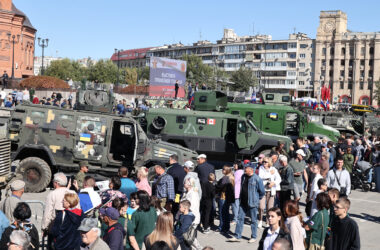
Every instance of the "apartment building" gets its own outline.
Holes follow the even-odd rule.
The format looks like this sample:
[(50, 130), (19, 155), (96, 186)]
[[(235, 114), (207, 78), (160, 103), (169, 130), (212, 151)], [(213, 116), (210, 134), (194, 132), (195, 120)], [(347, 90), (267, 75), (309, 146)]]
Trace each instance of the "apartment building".
[(291, 34), (287, 40), (272, 40), (271, 35), (244, 36), (240, 37), (231, 29), (225, 29), (223, 38), (215, 43), (207, 41), (199, 41), (190, 46), (186, 46), (180, 43), (179, 44), (167, 45), (150, 49), (147, 53), (147, 61), (151, 56), (179, 59), (186, 54), (190, 55), (193, 54), (201, 57), (204, 64), (229, 72), (235, 71), (242, 67), (250, 68), (259, 80), (261, 89), (279, 90), (289, 90), (294, 96), (302, 96), (311, 95), (313, 90), (312, 83), (313, 71), (312, 55), (313, 49), (313, 40), (301, 33)]
[(314, 91), (317, 98), (323, 86), (330, 88), (333, 102), (342, 102), (360, 104), (372, 104), (374, 85), (374, 81), (380, 80), (380, 32), (352, 32), (347, 29), (347, 17), (346, 13), (339, 11), (320, 11), (320, 23), (317, 32), (315, 51), (315, 66)]

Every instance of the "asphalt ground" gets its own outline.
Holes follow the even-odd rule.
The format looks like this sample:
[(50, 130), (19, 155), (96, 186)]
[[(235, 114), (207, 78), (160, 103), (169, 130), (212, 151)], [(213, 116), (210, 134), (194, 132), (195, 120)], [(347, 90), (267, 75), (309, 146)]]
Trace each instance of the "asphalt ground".
[[(349, 214), (357, 223), (360, 231), (361, 245), (361, 249), (380, 249), (378, 244), (380, 228), (380, 193), (372, 191), (370, 192), (365, 192), (353, 190), (349, 198), (352, 202)], [(248, 243), (247, 241), (250, 235), (250, 226), (246, 224), (243, 231), (243, 237), (241, 241), (236, 243), (227, 242), (227, 237), (219, 233), (212, 231), (208, 234), (203, 234), (202, 232), (198, 232), (198, 239), (202, 246), (211, 246), (215, 249), (237, 249), (241, 250), (250, 249), (257, 249), (259, 240), (264, 229), (258, 229), (258, 240), (254, 243)], [(41, 227), (41, 221), (44, 209), (44, 203), (49, 190), (42, 193), (25, 193), (22, 198), (30, 204), (32, 211), (32, 221), (39, 231)], [(231, 231), (235, 232), (235, 226), (231, 225)], [(301, 202), (301, 210), (303, 211), (304, 207)], [(218, 221), (216, 219), (214, 224), (218, 225)], [(300, 201), (304, 201), (304, 196)], [(2, 195), (4, 199), (4, 191)]]

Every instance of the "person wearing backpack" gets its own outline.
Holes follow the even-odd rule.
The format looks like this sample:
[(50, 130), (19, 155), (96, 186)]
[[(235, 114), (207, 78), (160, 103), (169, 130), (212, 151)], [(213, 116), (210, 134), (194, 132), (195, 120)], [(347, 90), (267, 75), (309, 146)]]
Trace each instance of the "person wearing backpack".
[(344, 163), (344, 159), (340, 156), (339, 156), (336, 161), (336, 165), (333, 169), (328, 172), (327, 179), (327, 183), (329, 188), (337, 188), (340, 192), (340, 197), (349, 195), (351, 191), (351, 181), (349, 172), (343, 168)]
[(25, 232), (29, 235), (31, 240), (28, 250), (39, 249), (40, 244), (39, 243), (39, 238), (38, 231), (34, 225), (30, 222), (30, 218), (32, 214), (30, 208), (28, 204), (24, 202), (19, 202), (15, 208), (13, 215), (15, 219), (13, 223), (8, 227), (6, 228), (1, 237), (0, 245), (0, 249), (8, 249), (8, 245), (7, 245), (10, 240), (10, 236), (14, 230), (21, 230)]

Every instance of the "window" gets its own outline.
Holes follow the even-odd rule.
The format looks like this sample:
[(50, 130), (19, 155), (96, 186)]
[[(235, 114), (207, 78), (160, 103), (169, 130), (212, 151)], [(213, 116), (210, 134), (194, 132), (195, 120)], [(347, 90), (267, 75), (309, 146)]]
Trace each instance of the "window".
[(247, 125), (246, 125), (245, 121), (239, 121), (238, 124), (238, 130), (243, 133), (246, 133), (247, 129)]
[(360, 82), (359, 86), (360, 90), (363, 90), (364, 88), (364, 82)]
[(307, 72), (299, 72), (299, 76), (307, 76)]
[(344, 72), (345, 74), (344, 70), (341, 70), (340, 72), (340, 76), (343, 77), (344, 77)]
[(199, 102), (207, 102), (207, 96), (200, 96), (199, 98)]
[(266, 100), (274, 100), (274, 94), (266, 94)]
[(296, 62), (288, 62), (288, 67), (292, 68), (296, 68)]
[(343, 60), (345, 59), (341, 60), (341, 66), (345, 66), (345, 60)]
[(325, 56), (326, 54), (326, 48), (322, 48), (322, 55)]
[(240, 115), (240, 112), (238, 111), (232, 111), (231, 114), (236, 115)]
[(344, 49), (343, 47), (341, 50), (341, 55), (345, 55), (346, 51), (345, 47)]
[(289, 53), (289, 58), (294, 58), (292, 59), (296, 58), (296, 53)]
[(287, 74), (289, 76), (296, 76), (296, 71), (288, 71)]
[(253, 117), (253, 112), (246, 112), (246, 118), (248, 119), (252, 119)]
[(372, 89), (372, 85), (373, 85), (372, 81), (369, 81), (368, 84), (368, 90), (371, 90)]
[(340, 81), (340, 89), (344, 89), (344, 82), (342, 81)]
[(290, 102), (290, 96), (282, 96), (282, 102)]
[(305, 67), (305, 63), (299, 63), (299, 67), (304, 68)]
[(182, 123), (182, 124), (186, 123), (186, 119), (187, 121), (186, 116), (177, 116), (176, 119), (176, 123)]
[(334, 64), (334, 60), (332, 58), (329, 62), (329, 66), (333, 66)]
[(361, 54), (362, 56), (365, 55), (365, 47), (361, 47)]
[(301, 84), (303, 86), (304, 84), (305, 86), (304, 81), (300, 81), (298, 82), (300, 86)]
[(351, 81), (349, 82), (348, 83), (348, 89), (352, 90), (350, 89), (352, 89), (352, 84), (353, 86), (352, 81)]
[(308, 47), (308, 45), (306, 44), (300, 44), (300, 48), (303, 48), (304, 49)]
[(370, 55), (373, 55), (374, 53), (374, 47), (370, 47), (369, 52)]
[(288, 46), (288, 48), (297, 48), (297, 43), (289, 43)]
[(301, 55), (300, 53), (300, 58), (306, 58), (306, 56), (303, 52)]

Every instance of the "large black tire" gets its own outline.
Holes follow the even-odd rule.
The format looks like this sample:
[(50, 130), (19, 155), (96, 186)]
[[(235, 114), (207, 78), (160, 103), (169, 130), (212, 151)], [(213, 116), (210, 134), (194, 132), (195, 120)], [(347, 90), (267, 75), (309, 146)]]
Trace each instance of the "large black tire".
[(44, 190), (49, 184), (51, 180), (52, 174), (50, 167), (45, 161), (39, 158), (35, 157), (28, 157), (21, 161), (17, 170), (17, 175), (21, 176), (21, 179), (26, 183), (25, 188), (25, 192), (40, 192)]

